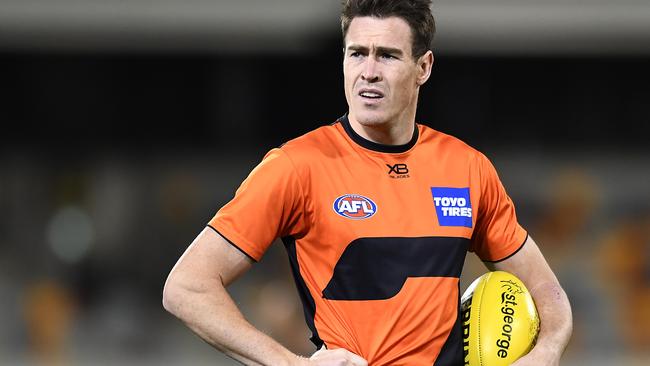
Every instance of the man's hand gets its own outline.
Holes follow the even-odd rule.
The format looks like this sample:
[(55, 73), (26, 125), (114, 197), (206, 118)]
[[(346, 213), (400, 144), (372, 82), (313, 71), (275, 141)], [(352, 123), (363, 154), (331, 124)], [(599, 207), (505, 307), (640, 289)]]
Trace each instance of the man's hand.
[(510, 365), (513, 366), (559, 366), (560, 354), (554, 353), (552, 350), (544, 349), (540, 347), (534, 347), (529, 353), (519, 359), (515, 362)]
[(325, 366), (367, 366), (368, 364), (366, 360), (359, 356), (345, 349), (334, 349), (330, 350), (322, 348), (309, 357), (310, 365)]

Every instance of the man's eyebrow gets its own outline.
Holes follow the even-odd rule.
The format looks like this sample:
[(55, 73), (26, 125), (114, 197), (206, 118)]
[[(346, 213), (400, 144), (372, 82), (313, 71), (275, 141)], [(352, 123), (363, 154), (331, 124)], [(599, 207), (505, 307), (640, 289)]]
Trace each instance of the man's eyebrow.
[(368, 51), (368, 48), (364, 46), (358, 45), (351, 45), (347, 47), (347, 50), (358, 51)]
[[(403, 53), (402, 49), (396, 48), (382, 46), (376, 47), (377, 54), (389, 53), (388, 54), (398, 55), (402, 55)], [(347, 47), (348, 50), (364, 52), (368, 52), (369, 48), (365, 46), (358, 45), (354, 45), (354, 44)]]
[(381, 47), (377, 47), (377, 53), (381, 54), (386, 53), (396, 55), (402, 55), (403, 53), (403, 51), (401, 49), (389, 47), (383, 47), (379, 46)]

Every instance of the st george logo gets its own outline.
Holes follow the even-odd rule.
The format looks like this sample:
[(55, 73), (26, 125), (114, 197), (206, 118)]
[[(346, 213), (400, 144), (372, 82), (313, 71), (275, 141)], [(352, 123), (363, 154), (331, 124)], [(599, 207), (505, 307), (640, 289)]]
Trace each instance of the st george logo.
[(377, 205), (370, 199), (361, 195), (351, 194), (347, 194), (337, 198), (333, 204), (333, 209), (338, 215), (352, 219), (365, 219), (374, 215), (377, 210)]

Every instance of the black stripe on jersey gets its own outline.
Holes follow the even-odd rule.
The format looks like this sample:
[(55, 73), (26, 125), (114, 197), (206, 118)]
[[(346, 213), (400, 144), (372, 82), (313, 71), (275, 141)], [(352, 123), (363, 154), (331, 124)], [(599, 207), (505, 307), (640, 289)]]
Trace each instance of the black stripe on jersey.
[(211, 225), (208, 224), (207, 226), (218, 234), (230, 244), (238, 250), (245, 255), (252, 261), (257, 264), (257, 260), (250, 255), (245, 251), (224, 235)]
[(433, 366), (459, 366), (464, 364), (462, 329), (461, 309), (460, 308), (461, 302), (460, 287), (460, 283), (459, 283), (457, 316), (456, 321)]
[(347, 113), (339, 119), (349, 137), (357, 144), (367, 149), (387, 153), (401, 153), (409, 150), (417, 143), (419, 132), (416, 124), (411, 140), (407, 143), (402, 145), (389, 145), (377, 143), (366, 139), (356, 133), (350, 124)]
[(504, 258), (493, 261), (484, 261), (482, 262), (489, 263), (498, 263), (506, 260), (510, 258), (516, 254), (523, 248), (525, 244), (528, 239), (529, 235), (527, 234), (524, 240), (520, 246), (512, 253), (505, 257)]
[(287, 251), (292, 272), (301, 301), (303, 305), (304, 316), (307, 324), (312, 333), (311, 341), (315, 344), (318, 350), (324, 343), (320, 338), (314, 324), (315, 308), (315, 302), (304, 280), (301, 275), (297, 256), (295, 239), (292, 237), (283, 237), (282, 240)]
[(334, 269), (332, 277), (322, 294), (324, 298), (332, 300), (379, 300), (391, 298), (399, 292), (408, 277), (449, 277), (460, 278), (470, 239), (458, 237), (378, 237), (376, 238), (360, 238), (353, 241), (346, 247)]

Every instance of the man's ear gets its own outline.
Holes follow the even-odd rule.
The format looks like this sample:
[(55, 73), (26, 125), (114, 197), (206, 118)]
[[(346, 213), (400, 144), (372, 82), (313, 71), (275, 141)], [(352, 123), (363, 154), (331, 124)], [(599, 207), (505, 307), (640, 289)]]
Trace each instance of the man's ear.
[(417, 60), (417, 65), (418, 69), (417, 84), (421, 87), (429, 79), (434, 61), (434, 57), (432, 52), (433, 51), (429, 50)]

